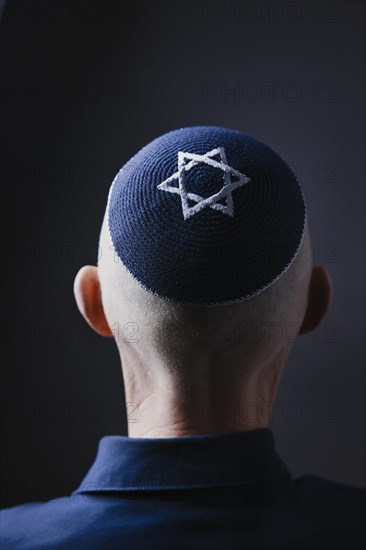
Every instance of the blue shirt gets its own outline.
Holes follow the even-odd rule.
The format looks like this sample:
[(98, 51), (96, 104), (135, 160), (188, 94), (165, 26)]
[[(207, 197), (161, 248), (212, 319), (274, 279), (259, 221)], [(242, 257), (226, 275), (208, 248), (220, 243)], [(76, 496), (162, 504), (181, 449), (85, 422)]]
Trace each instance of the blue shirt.
[(79, 486), (71, 495), (46, 502), (29, 503), (2, 510), (0, 516), (1, 549), (37, 550), (150, 549), (276, 549), (280, 550), (311, 549), (355, 549), (364, 547), (365, 490), (340, 484), (314, 476), (304, 476), (294, 480), (275, 450), (272, 432), (267, 428), (248, 431), (162, 439), (131, 438), (124, 436), (105, 436), (100, 441), (95, 462)]

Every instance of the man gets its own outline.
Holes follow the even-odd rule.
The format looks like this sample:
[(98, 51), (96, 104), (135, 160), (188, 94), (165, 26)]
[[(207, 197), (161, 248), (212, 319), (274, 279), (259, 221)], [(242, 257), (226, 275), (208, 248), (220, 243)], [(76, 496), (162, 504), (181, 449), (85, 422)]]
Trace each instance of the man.
[(364, 490), (312, 476), (294, 479), (275, 450), (268, 422), (281, 375), (294, 339), (286, 337), (286, 327), (291, 326), (300, 335), (316, 329), (331, 304), (332, 287), (329, 275), (323, 267), (312, 265), (310, 239), (303, 194), (292, 172), (280, 157), (266, 145), (241, 132), (215, 127), (192, 127), (172, 131), (156, 139), (141, 150), (119, 171), (111, 187), (100, 237), (100, 257), (98, 266), (84, 266), (76, 276), (74, 290), (78, 308), (91, 327), (103, 336), (114, 336), (121, 359), (126, 398), (136, 422), (129, 423), (129, 436), (107, 436), (101, 439), (96, 460), (81, 484), (70, 497), (18, 506), (1, 512), (1, 548), (54, 549), (198, 549), (354, 549), (363, 547)]

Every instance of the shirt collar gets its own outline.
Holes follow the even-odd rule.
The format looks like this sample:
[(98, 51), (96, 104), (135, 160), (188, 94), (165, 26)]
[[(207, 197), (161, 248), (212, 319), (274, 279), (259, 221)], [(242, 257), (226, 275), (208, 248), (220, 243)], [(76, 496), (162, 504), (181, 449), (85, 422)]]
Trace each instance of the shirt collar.
[(94, 463), (75, 493), (137, 491), (205, 487), (214, 487), (244, 483), (268, 481), (289, 477), (289, 470), (275, 451), (273, 435), (269, 428), (245, 431), (172, 438), (147, 439), (143, 438), (131, 438), (127, 436), (105, 436), (100, 440), (97, 455)]

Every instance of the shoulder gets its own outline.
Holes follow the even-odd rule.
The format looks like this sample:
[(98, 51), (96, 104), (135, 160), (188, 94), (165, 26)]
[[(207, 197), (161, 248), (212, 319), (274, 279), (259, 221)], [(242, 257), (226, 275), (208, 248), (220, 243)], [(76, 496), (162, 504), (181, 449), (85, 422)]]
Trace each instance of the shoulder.
[[(98, 513), (98, 507), (89, 506), (77, 495), (55, 499), (45, 502), (36, 502), (18, 505), (10, 508), (0, 510), (0, 546), (2, 550), (19, 549), (35, 550), (41, 548), (56, 549), (61, 548), (75, 550), (75, 536), (82, 535), (84, 525), (90, 524), (94, 520), (89, 516)], [(72, 538), (72, 545), (68, 546), (67, 541)]]
[(305, 475), (293, 480), (293, 486), (297, 488), (297, 492), (304, 503), (314, 504), (354, 505), (365, 505), (366, 501), (366, 488), (349, 485), (318, 476), (312, 475)]
[(314, 475), (305, 475), (301, 477), (289, 479), (279, 486), (278, 492), (270, 507), (264, 510), (264, 521), (266, 526), (264, 538), (272, 544), (278, 535), (280, 542), (279, 546), (283, 550), (319, 548), (326, 550), (358, 550), (363, 549), (366, 535), (364, 518), (365, 512), (366, 490), (362, 488), (340, 483)]
[[(324, 541), (328, 541), (326, 547), (334, 550), (339, 548), (358, 549), (363, 548), (366, 535), (364, 518), (365, 514), (366, 489), (337, 482), (317, 476), (306, 475), (292, 481), (292, 485), (297, 489), (295, 492), (297, 499), (298, 506), (290, 506), (290, 511), (288, 516), (289, 524), (301, 526), (299, 531), (303, 532), (304, 539), (314, 541), (313, 547), (324, 546)], [(290, 499), (289, 504), (293, 504)]]

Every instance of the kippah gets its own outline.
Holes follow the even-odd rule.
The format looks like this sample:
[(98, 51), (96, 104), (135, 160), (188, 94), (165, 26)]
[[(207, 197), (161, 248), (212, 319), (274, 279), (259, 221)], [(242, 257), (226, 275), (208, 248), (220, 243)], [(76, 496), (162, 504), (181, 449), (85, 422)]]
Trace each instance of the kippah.
[(117, 174), (109, 191), (107, 209), (108, 228), (114, 249), (123, 266), (145, 290), (164, 299), (191, 305), (211, 306), (224, 305), (245, 300), (260, 293), (280, 278), (292, 264), (301, 246), (306, 224), (306, 209), (302, 190), (289, 166), (269, 147), (251, 136), (235, 130), (211, 126), (196, 126), (173, 130), (153, 140), (130, 159)]

